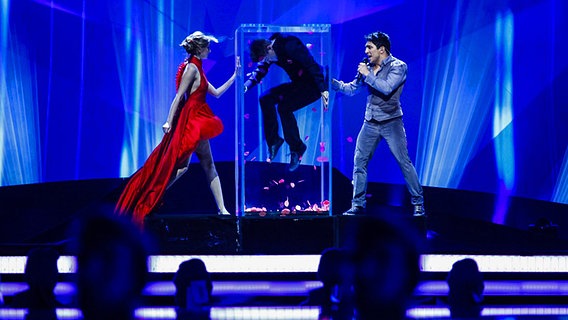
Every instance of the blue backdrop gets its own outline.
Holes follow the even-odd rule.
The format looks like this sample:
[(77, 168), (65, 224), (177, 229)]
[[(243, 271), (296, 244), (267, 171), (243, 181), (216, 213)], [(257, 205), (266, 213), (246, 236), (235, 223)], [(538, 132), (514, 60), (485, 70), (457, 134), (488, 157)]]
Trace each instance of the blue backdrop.
[[(391, 1), (363, 0), (303, 0), (299, 1), (227, 0), (190, 1), (130, 0), (0, 0), (0, 186), (67, 180), (126, 177), (139, 168), (162, 136), (161, 128), (175, 92), (174, 79), (177, 66), (187, 55), (178, 45), (185, 36), (198, 29), (219, 37), (222, 43), (212, 45), (212, 52), (205, 65), (209, 80), (217, 87), (230, 76), (234, 68), (234, 31), (242, 23), (289, 25), (328, 23), (332, 25), (333, 57), (332, 76), (347, 81), (352, 79), (364, 51), (364, 34), (380, 30), (391, 36), (393, 54), (408, 63), (409, 73), (402, 99), (410, 153), (423, 184), (427, 186), (472, 190), (494, 193), (501, 198), (516, 196), (568, 203), (568, 107), (568, 61), (566, 2), (561, 0)], [(332, 106), (334, 131), (333, 165), (347, 176), (351, 176), (355, 139), (363, 119), (365, 94), (352, 97), (336, 95)], [(211, 142), (216, 161), (234, 161), (234, 87), (219, 99), (209, 98), (212, 109), (225, 122), (225, 132)], [(400, 184), (404, 183), (396, 163), (383, 142), (369, 166), (370, 181)], [(253, 66), (244, 65), (245, 74)]]

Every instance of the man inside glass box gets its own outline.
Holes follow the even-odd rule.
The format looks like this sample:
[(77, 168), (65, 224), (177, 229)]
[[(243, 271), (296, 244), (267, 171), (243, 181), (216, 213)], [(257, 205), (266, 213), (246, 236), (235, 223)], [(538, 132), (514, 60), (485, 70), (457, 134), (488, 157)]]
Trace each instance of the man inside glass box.
[[(295, 171), (299, 166), (303, 155), (307, 148), (300, 137), (297, 121), (294, 112), (316, 101), (321, 97), (326, 109), (329, 101), (329, 94), (322, 66), (317, 63), (304, 43), (297, 36), (275, 33), (268, 39), (258, 39), (251, 42), (250, 47), (250, 55), (252, 60), (257, 63), (255, 70), (251, 72), (250, 76), (244, 85), (245, 93), (257, 84), (266, 76), (271, 65), (275, 64), (283, 69), (289, 77), (290, 81), (273, 87), (262, 93), (259, 99), (262, 112), (264, 127), (264, 134), (268, 147), (268, 157), (270, 161), (275, 158), (284, 141), (290, 146), (290, 160), (289, 171)], [(282, 125), (284, 138), (280, 137), (277, 116), (278, 111)]]

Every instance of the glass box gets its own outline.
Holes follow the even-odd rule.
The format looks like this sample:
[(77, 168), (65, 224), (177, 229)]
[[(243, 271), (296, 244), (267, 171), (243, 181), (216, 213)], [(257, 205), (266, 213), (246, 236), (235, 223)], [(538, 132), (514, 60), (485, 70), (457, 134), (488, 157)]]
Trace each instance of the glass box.
[[(236, 80), (236, 140), (235, 153), (236, 209), (237, 216), (261, 215), (331, 215), (332, 198), (331, 108), (333, 101), (329, 101), (329, 109), (325, 110), (322, 98), (294, 112), (297, 122), (301, 138), (307, 148), (302, 158), (300, 167), (294, 171), (289, 171), (290, 149), (285, 141), (274, 159), (268, 159), (268, 148), (263, 131), (263, 122), (259, 99), (263, 92), (278, 85), (292, 81), (283, 69), (274, 64), (270, 65), (268, 72), (260, 83), (245, 93), (244, 84), (258, 64), (251, 60), (249, 46), (252, 41), (258, 39), (268, 39), (277, 32), (296, 36), (303, 42), (317, 63), (322, 66), (327, 87), (330, 88), (329, 71), (331, 64), (331, 26), (327, 24), (315, 24), (296, 26), (279, 26), (259, 24), (243, 24), (236, 30), (235, 53), (240, 58), (243, 72)], [(277, 114), (280, 137), (284, 138), (279, 114)]]

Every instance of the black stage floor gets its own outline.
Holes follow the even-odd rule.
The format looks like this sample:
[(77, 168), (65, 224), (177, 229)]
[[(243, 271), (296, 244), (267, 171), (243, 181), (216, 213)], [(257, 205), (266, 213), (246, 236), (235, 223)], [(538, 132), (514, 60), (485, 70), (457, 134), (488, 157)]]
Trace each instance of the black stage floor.
[[(349, 224), (358, 218), (340, 215), (350, 206), (351, 186), (349, 179), (333, 170), (333, 214), (309, 214), (230, 217), (216, 215), (216, 208), (200, 167), (192, 164), (189, 173), (180, 179), (166, 194), (163, 205), (146, 219), (146, 229), (157, 241), (160, 254), (319, 254), (325, 248), (343, 244)], [(491, 194), (439, 188), (424, 187), (428, 218), (412, 218), (410, 206), (389, 203), (392, 198), (403, 199), (402, 203), (409, 203), (405, 186), (374, 183), (369, 183), (368, 214), (402, 218), (409, 221), (422, 235), (426, 253), (455, 254), (564, 255), (568, 247), (566, 228), (568, 224), (568, 205), (521, 198), (510, 198), (506, 222), (500, 224), (491, 223), (496, 197)], [(55, 245), (65, 252), (70, 226), (74, 220), (89, 211), (112, 208), (127, 179), (96, 179), (13, 186), (0, 188), (0, 255), (25, 255), (29, 248), (40, 245)], [(234, 163), (217, 163), (228, 208), (234, 208)], [(530, 224), (542, 223), (542, 227), (531, 230)]]

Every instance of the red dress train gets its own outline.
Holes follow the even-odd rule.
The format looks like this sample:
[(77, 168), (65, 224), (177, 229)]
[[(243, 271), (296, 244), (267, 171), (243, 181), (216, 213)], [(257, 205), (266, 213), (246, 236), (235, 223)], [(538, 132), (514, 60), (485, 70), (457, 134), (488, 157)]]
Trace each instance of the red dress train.
[(131, 214), (133, 222), (139, 225), (143, 225), (144, 217), (156, 207), (163, 195), (171, 179), (175, 177), (177, 170), (186, 166), (190, 156), (198, 145), (199, 141), (212, 138), (220, 134), (223, 130), (223, 125), (220, 119), (215, 116), (205, 100), (208, 89), (208, 83), (202, 68), (202, 61), (192, 55), (189, 61), (185, 61), (180, 65), (176, 77), (176, 90), (178, 89), (184, 70), (188, 63), (192, 63), (197, 66), (200, 76), (200, 85), (193, 93), (189, 94), (190, 87), (185, 96), (185, 100), (180, 103), (184, 105), (177, 112), (172, 124), (172, 129), (163, 138), (159, 145), (154, 149), (145, 163), (129, 180), (118, 201), (115, 210), (118, 214)]

